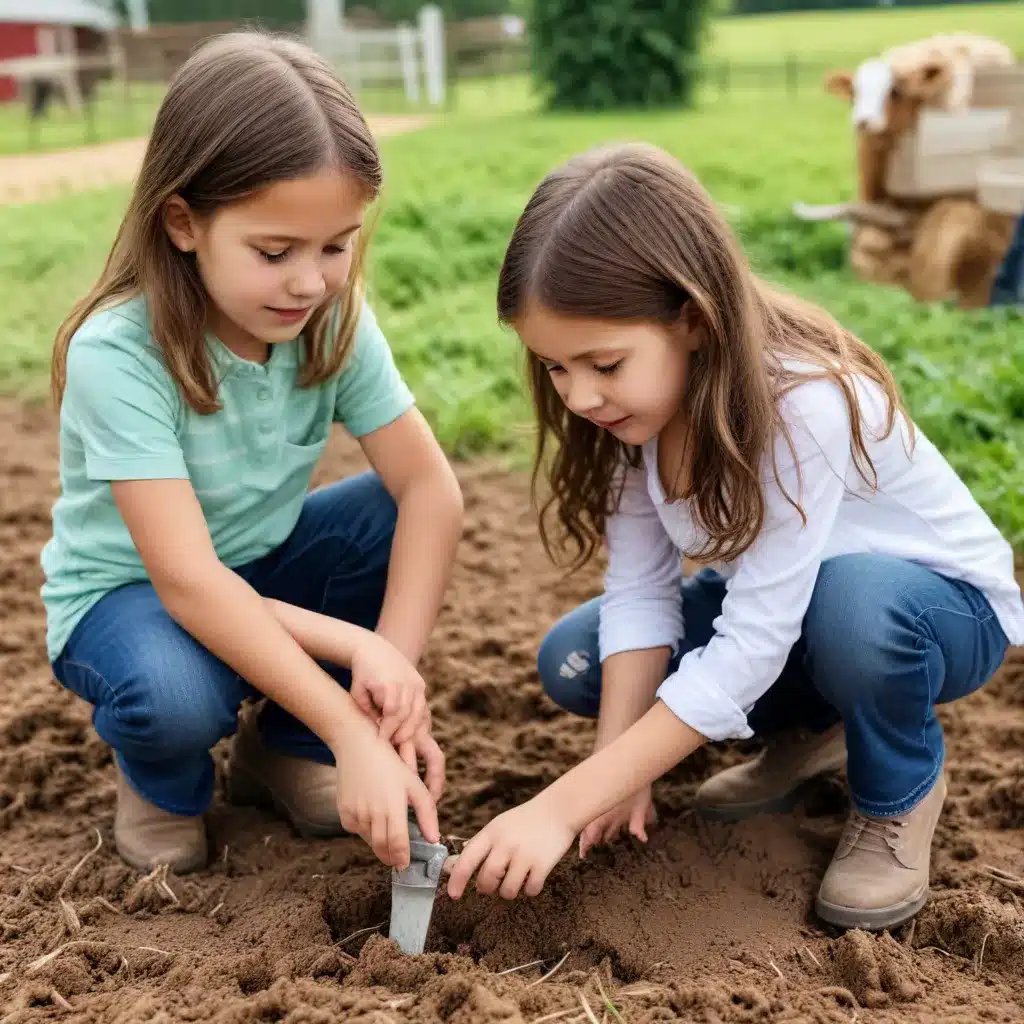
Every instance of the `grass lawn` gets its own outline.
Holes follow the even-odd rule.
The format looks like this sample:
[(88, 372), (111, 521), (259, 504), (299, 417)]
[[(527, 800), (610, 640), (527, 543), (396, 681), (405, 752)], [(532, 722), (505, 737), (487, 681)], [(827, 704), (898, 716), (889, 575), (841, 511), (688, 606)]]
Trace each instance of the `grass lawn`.
[[(808, 91), (793, 105), (780, 96), (719, 98), (697, 111), (626, 117), (540, 116), (526, 108), (525, 83), (513, 83), (503, 101), (479, 102), (422, 132), (385, 139), (386, 192), (372, 256), (372, 296), (402, 369), (447, 449), (458, 457), (494, 449), (523, 454), (529, 428), (516, 339), (495, 326), (495, 278), (510, 231), (532, 188), (549, 167), (584, 147), (611, 140), (642, 138), (663, 146), (692, 166), (733, 221), (757, 270), (772, 279), (820, 302), (881, 352), (895, 369), (919, 424), (947, 454), (1010, 538), (1024, 544), (1024, 326), (1020, 314), (1000, 312), (965, 314), (939, 306), (917, 306), (901, 293), (860, 284), (845, 270), (845, 235), (842, 226), (799, 224), (788, 211), (795, 198), (818, 203), (848, 197), (852, 188), (851, 142), (844, 109), (835, 99)], [(0, 379), (5, 390), (38, 394), (44, 387), (49, 348), (58, 320), (99, 270), (128, 194), (123, 187), (32, 206), (0, 208), (0, 333)]]
[(1014, 2), (954, 4), (932, 7), (913, 7), (773, 14), (718, 19), (713, 26), (709, 50), (715, 57), (754, 61), (783, 57), (787, 54), (819, 55), (858, 59), (894, 45), (938, 33), (967, 31), (999, 38), (1024, 58), (1024, 3)]

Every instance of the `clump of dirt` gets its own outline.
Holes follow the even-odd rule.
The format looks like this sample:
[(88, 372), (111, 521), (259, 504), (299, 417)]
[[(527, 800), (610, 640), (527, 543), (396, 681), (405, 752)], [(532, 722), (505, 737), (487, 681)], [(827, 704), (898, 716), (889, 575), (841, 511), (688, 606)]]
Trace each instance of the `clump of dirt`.
[(887, 1007), (894, 1003), (914, 1002), (921, 995), (922, 986), (917, 978), (919, 973), (913, 954), (886, 934), (879, 938), (859, 930), (851, 930), (831, 945), (830, 959), (836, 973), (839, 986), (835, 995), (841, 999), (841, 993), (848, 992), (852, 995), (854, 1004), (869, 1008)]
[[(226, 804), (221, 780), (210, 816), (211, 863), (193, 876), (136, 872), (118, 859), (110, 837), (115, 791), (110, 755), (91, 728), (88, 707), (55, 684), (45, 662), (39, 557), (57, 484), (54, 421), (44, 411), (0, 404), (0, 435), (9, 458), (0, 471), (0, 672), (6, 695), (0, 711), (0, 1024), (22, 1024), (61, 1015), (83, 1024), (153, 1020), (315, 1024), (342, 1019), (369, 1024), (467, 1024), (684, 1019), (719, 1024), (776, 1020), (816, 1022), (1018, 1020), (1024, 1013), (1024, 882), (1020, 881), (1024, 759), (1024, 657), (1014, 650), (997, 679), (974, 697), (939, 711), (946, 730), (949, 796), (933, 850), (933, 898), (915, 922), (893, 935), (830, 931), (812, 917), (813, 896), (842, 826), (846, 802), (841, 780), (822, 780), (795, 816), (773, 816), (735, 826), (702, 822), (689, 809), (694, 788), (708, 774), (757, 750), (756, 741), (706, 748), (662, 779), (655, 791), (661, 821), (646, 845), (631, 839), (558, 864), (541, 896), (509, 903), (471, 891), (457, 904), (439, 892), (425, 955), (405, 958), (389, 938), (390, 876), (361, 840), (305, 841), (268, 813)], [(440, 807), (442, 827), (454, 847), (497, 814), (532, 795), (589, 753), (594, 725), (563, 714), (538, 685), (534, 656), (545, 631), (565, 611), (600, 592), (600, 566), (567, 580), (547, 563), (537, 538), (525, 481), (492, 462), (460, 466), (469, 522), (451, 590), (423, 665), (439, 742), (447, 754), (449, 786)], [(333, 478), (364, 466), (354, 446), (340, 435), (328, 449), (319, 478)], [(227, 745), (214, 752), (222, 771)]]

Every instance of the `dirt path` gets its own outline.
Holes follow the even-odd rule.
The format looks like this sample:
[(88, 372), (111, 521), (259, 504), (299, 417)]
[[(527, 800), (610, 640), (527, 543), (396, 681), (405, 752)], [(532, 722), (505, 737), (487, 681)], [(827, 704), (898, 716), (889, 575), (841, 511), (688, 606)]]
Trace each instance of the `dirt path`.
[[(740, 747), (704, 750), (654, 789), (661, 820), (647, 847), (625, 841), (582, 862), (566, 856), (540, 898), (509, 904), (472, 893), (457, 905), (440, 895), (425, 956), (407, 959), (372, 928), (389, 918), (389, 875), (360, 840), (301, 841), (270, 814), (225, 805), (221, 780), (210, 819), (211, 867), (164, 885), (124, 866), (112, 848), (113, 776), (108, 752), (92, 730), (86, 706), (52, 682), (44, 656), (38, 556), (57, 484), (53, 418), (0, 402), (0, 688), (0, 1023), (13, 1024), (58, 1019), (76, 1024), (127, 1024), (134, 1021), (315, 1024), (342, 1019), (363, 1024), (530, 1024), (543, 1017), (566, 1022), (683, 1020), (710, 1024), (895, 1022), (965, 1024), (1024, 1020), (1024, 888), (993, 881), (988, 865), (1021, 875), (1024, 816), (1024, 652), (1016, 651), (995, 682), (942, 715), (947, 731), (950, 794), (933, 849), (934, 897), (914, 924), (892, 937), (822, 931), (811, 914), (812, 895), (842, 825), (845, 798), (838, 782), (822, 782), (800, 815), (766, 817), (737, 827), (699, 823), (687, 808), (694, 786), (709, 772), (742, 756)], [(448, 755), (448, 788), (440, 808), (443, 833), (466, 838), (496, 814), (532, 795), (588, 752), (594, 727), (557, 711), (538, 686), (533, 659), (543, 632), (563, 611), (598, 591), (597, 570), (565, 583), (546, 564), (528, 508), (526, 482), (486, 463), (459, 467), (467, 504), (467, 528), (453, 585), (424, 664), (439, 741)], [(363, 466), (360, 456), (340, 437), (329, 448), (318, 477), (331, 478)]]
[[(140, 165), (146, 146), (146, 138), (136, 138), (68, 150), (0, 157), (0, 205), (31, 202), (54, 198), (64, 193), (131, 181)], [(367, 117), (372, 131), (379, 137), (415, 130), (427, 122), (427, 118), (417, 115)]]

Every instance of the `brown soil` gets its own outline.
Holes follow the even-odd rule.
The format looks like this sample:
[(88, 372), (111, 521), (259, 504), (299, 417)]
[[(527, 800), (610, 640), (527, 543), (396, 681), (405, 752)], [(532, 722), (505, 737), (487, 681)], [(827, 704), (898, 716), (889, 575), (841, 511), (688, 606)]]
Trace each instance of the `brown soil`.
[[(128, 182), (133, 179), (144, 155), (147, 138), (129, 139), (60, 151), (21, 154), (0, 157), (0, 205), (33, 202), (54, 198), (66, 193)], [(382, 137), (414, 130), (424, 125), (428, 119), (421, 115), (379, 115), (366, 118), (375, 136)]]
[[(44, 656), (38, 556), (56, 486), (54, 429), (49, 413), (0, 404), (0, 438), (6, 457), (0, 481), (0, 674), (5, 696), (0, 712), (0, 1021), (11, 1024), (54, 1018), (77, 1022), (182, 1021), (388, 1024), (394, 1022), (658, 1021), (1018, 1021), (1024, 1018), (1024, 885), (995, 881), (988, 866), (1021, 875), (1024, 814), (1024, 660), (1018, 653), (985, 690), (943, 713), (949, 744), (950, 794), (933, 849), (934, 898), (913, 924), (893, 936), (827, 932), (814, 922), (811, 899), (843, 820), (842, 784), (825, 781), (802, 812), (734, 826), (701, 824), (686, 807), (696, 782), (755, 747), (704, 750), (655, 789), (662, 821), (646, 847), (630, 839), (581, 862), (567, 855), (540, 898), (510, 903), (471, 892), (459, 905), (439, 895), (426, 955), (403, 958), (379, 926), (389, 917), (389, 874), (359, 839), (304, 842), (268, 814), (224, 805), (220, 789), (210, 816), (213, 865), (194, 876), (145, 878), (120, 862), (110, 839), (114, 789), (109, 755), (90, 727), (88, 708), (52, 682)], [(440, 742), (448, 754), (449, 786), (440, 810), (444, 833), (466, 838), (496, 814), (529, 796), (587, 753), (593, 727), (557, 711), (537, 686), (533, 657), (544, 631), (560, 613), (598, 590), (597, 570), (573, 582), (561, 581), (542, 556), (528, 508), (525, 483), (492, 463), (460, 467), (468, 505), (468, 527), (453, 588), (424, 665)], [(346, 473), (362, 461), (340, 437), (321, 466), (322, 477)]]

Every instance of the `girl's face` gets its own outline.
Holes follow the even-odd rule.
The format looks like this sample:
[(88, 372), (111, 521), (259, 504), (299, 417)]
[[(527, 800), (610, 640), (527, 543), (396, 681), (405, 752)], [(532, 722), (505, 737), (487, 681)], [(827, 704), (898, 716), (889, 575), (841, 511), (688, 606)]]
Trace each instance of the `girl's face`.
[(198, 216), (177, 196), (167, 204), (165, 227), (173, 243), (181, 250), (195, 252), (199, 272), (210, 299), (209, 326), (219, 339), (239, 356), (260, 361), (266, 358), (266, 346), (296, 338), (323, 299), (342, 292), (350, 272), (356, 233), (361, 229), (367, 203), (360, 183), (352, 175), (326, 170), (300, 178), (274, 183), (253, 196), (222, 207), (206, 218)]
[(569, 317), (557, 314), (533, 303), (514, 325), (522, 341), (547, 369), (555, 389), (571, 413), (589, 420), (629, 445), (641, 445), (659, 435), (671, 421), (682, 413), (691, 357), (699, 342), (699, 329), (691, 316), (683, 317), (678, 325), (670, 328), (658, 323)]

